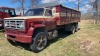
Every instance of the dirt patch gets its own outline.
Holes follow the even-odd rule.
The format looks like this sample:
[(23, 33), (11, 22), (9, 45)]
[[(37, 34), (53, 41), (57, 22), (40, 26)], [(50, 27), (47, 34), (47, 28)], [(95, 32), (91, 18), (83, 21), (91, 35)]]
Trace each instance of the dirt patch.
[(6, 38), (0, 38), (0, 40), (4, 40)]
[(82, 41), (80, 44), (80, 49), (84, 50), (88, 52), (91, 50), (93, 45), (94, 45), (94, 42), (90, 40), (85, 40), (87, 41)]

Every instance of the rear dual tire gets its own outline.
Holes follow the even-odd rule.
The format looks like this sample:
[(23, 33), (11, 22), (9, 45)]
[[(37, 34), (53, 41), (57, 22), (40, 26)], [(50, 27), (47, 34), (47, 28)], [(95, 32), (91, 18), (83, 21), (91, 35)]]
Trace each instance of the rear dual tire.
[(72, 35), (73, 34), (78, 31), (78, 24), (74, 24), (76, 25), (72, 25), (71, 30)]
[(75, 28), (74, 24), (71, 28), (71, 33), (74, 34), (75, 32)]

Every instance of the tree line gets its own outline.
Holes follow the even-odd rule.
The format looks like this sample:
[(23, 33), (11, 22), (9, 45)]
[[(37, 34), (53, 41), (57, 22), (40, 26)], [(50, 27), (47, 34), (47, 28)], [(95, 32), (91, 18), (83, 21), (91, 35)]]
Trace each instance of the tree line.
[[(92, 20), (94, 19), (95, 20), (95, 23), (99, 22), (100, 21), (100, 0), (88, 0), (88, 3), (86, 3), (92, 6), (92, 10), (88, 9), (87, 13), (84, 14), (82, 14), (82, 16), (85, 16), (85, 17), (83, 17), (84, 19), (88, 19), (88, 18)], [(12, 3), (17, 3), (18, 2), (20, 4), (20, 6), (18, 6), (18, 9), (21, 9), (24, 15), (24, 12), (26, 8), (25, 8), (25, 4), (27, 2), (27, 0), (11, 0)], [(29, 0), (30, 1), (30, 5), (29, 8), (33, 8), (34, 5), (37, 5), (40, 4), (40, 3), (42, 0)], [(75, 9), (80, 10), (80, 7), (86, 5), (86, 4), (84, 4), (83, 0), (77, 0), (77, 3), (74, 3), (77, 8)], [(52, 0), (49, 0), (53, 2)], [(88, 17), (86, 18), (86, 16)], [(65, 0), (68, 1), (68, 0)], [(67, 3), (67, 2), (66, 2)], [(90, 18), (89, 17), (90, 17)]]
[[(15, 9), (19, 10), (20, 8), (22, 11), (22, 16), (24, 13), (26, 12), (24, 12), (26, 8), (25, 5), (27, 1), (28, 0), (11, 0), (11, 3), (19, 3), (19, 6)], [(40, 0), (29, 0), (30, 2), (30, 6), (26, 7), (28, 8), (32, 8), (32, 7), (40, 2)]]

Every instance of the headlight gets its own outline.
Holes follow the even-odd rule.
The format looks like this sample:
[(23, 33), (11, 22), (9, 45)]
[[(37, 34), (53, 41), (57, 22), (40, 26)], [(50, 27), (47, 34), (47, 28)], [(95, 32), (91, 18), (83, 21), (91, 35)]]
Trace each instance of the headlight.
[(24, 22), (21, 22), (19, 26), (20, 29), (25, 29), (24, 24)]
[(9, 26), (9, 22), (8, 21), (4, 21), (4, 27), (8, 27)]
[(7, 23), (5, 23), (4, 26), (6, 27), (10, 24)]

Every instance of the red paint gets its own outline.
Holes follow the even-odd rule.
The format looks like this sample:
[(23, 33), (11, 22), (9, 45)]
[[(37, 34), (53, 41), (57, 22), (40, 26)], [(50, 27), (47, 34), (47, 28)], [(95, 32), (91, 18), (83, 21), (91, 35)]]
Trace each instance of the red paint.
[[(21, 15), (16, 15), (16, 13), (15, 13), (15, 9), (14, 8), (4, 7), (0, 7), (1, 10), (2, 8), (2, 11), (0, 11), (0, 21), (1, 19), (3, 20), (1, 21), (0, 22), (1, 25), (2, 23), (2, 26), (0, 26), (0, 29), (4, 27), (4, 24), (3, 19), (5, 18), (12, 17), (19, 16)], [(8, 10), (14, 10), (13, 14), (14, 12), (15, 14), (14, 16), (12, 16), (8, 13), (4, 11), (6, 10), (10, 11)]]
[(13, 9), (15, 8), (5, 7), (7, 6), (4, 6), (0, 7), (0, 8), (9, 9)]
[[(31, 43), (32, 42), (32, 36), (28, 36), (28, 35), (17, 35), (17, 34), (9, 34), (9, 33), (5, 33), (5, 34), (8, 34), (7, 36), (7, 39), (13, 40), (14, 41), (22, 42), (22, 43)], [(14, 36), (15, 38), (11, 37), (11, 36)], [(10, 36), (10, 35), (12, 35)]]
[[(29, 18), (25, 17), (28, 19), (25, 19), (25, 30), (22, 31), (16, 30), (5, 29), (5, 34), (13, 36), (15, 36), (15, 38), (7, 37), (9, 39), (17, 41), (24, 43), (31, 43), (32, 41), (32, 36), (34, 32), (35, 29), (37, 28), (44, 27), (49, 31), (54, 30), (59, 28), (60, 27), (57, 28), (57, 26), (63, 27), (63, 25), (73, 23), (77, 22), (76, 23), (80, 21), (80, 17), (74, 17), (70, 16), (72, 17), (67, 17), (67, 15), (66, 13), (66, 15), (66, 16), (62, 17), (64, 16), (61, 16), (61, 14), (62, 12), (67, 13), (71, 13), (72, 15), (72, 13), (79, 14), (80, 14), (80, 12), (69, 8), (64, 7), (60, 5), (59, 6), (55, 6), (56, 8), (56, 12), (59, 13), (59, 16), (48, 18), (50, 17), (44, 18)], [(21, 34), (18, 34), (19, 33)]]
[(34, 28), (33, 27), (29, 27), (31, 28), (29, 29), (27, 35), (32, 36), (33, 33), (31, 32), (34, 32)]

